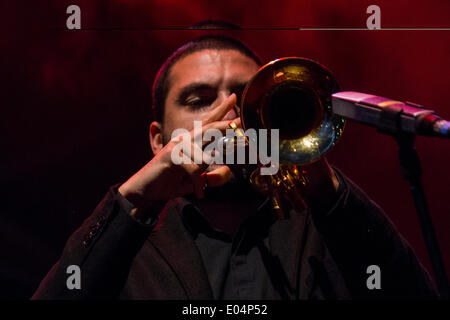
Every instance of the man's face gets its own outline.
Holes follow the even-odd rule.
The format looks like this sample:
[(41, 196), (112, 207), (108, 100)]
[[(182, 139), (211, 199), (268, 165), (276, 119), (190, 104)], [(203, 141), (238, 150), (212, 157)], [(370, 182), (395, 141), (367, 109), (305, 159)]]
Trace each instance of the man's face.
[[(235, 93), (240, 97), (246, 84), (257, 71), (259, 67), (255, 61), (236, 50), (203, 50), (191, 54), (183, 58), (173, 66), (169, 75), (170, 87), (165, 104), (164, 117), (164, 122), (162, 126), (162, 131), (164, 144), (170, 140), (172, 131), (178, 128), (183, 128), (189, 131), (193, 129), (194, 121), (202, 119), (210, 112), (224, 101), (230, 94)], [(230, 110), (223, 120), (231, 120), (238, 116), (234, 110)]]
[[(246, 85), (259, 68), (258, 64), (250, 58), (235, 50), (203, 50), (191, 54), (178, 61), (172, 68), (169, 75), (169, 82), (170, 86), (165, 104), (163, 124), (152, 123), (150, 135), (154, 154), (158, 153), (165, 144), (170, 141), (172, 132), (178, 128), (182, 128), (191, 131), (194, 126), (194, 122), (203, 119), (234, 92), (239, 99)], [(209, 188), (208, 199), (222, 199), (225, 194), (230, 194), (236, 201), (239, 197), (243, 197), (251, 190), (247, 180), (243, 178), (242, 169), (229, 167), (232, 171), (230, 180), (223, 187)], [(232, 120), (239, 115), (232, 109), (225, 116), (222, 120)], [(205, 171), (210, 171), (221, 165), (211, 164)]]

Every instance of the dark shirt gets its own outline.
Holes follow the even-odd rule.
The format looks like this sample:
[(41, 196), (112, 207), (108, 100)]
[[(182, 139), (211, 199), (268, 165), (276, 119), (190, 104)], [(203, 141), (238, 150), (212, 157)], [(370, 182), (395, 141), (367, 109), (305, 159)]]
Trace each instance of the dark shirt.
[(264, 263), (263, 256), (269, 252), (268, 229), (272, 221), (269, 211), (262, 210), (258, 211), (255, 216), (248, 220), (242, 225), (234, 238), (225, 233), (219, 231), (212, 228), (207, 221), (194, 206), (187, 206), (183, 211), (183, 221), (188, 229), (192, 234), (203, 261), (211, 287), (214, 299), (280, 299), (280, 293), (275, 289), (276, 285), (271, 277), (272, 273), (269, 266)]
[[(225, 300), (256, 299), (282, 299), (287, 297), (284, 286), (283, 272), (278, 262), (272, 255), (268, 237), (270, 228), (278, 222), (271, 207), (271, 202), (268, 197), (258, 209), (256, 213), (246, 220), (239, 228), (234, 238), (227, 234), (213, 228), (203, 216), (198, 208), (187, 200), (182, 211), (183, 223), (191, 233), (202, 258), (211, 286), (214, 299)], [(337, 173), (340, 182), (337, 194), (338, 198), (345, 190), (345, 185)]]

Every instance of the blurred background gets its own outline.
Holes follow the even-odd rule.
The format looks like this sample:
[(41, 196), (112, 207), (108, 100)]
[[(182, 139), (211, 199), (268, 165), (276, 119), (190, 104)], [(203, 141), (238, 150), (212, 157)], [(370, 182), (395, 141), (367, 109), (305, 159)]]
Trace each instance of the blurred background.
[[(28, 299), (52, 265), (56, 262), (68, 237), (92, 211), (111, 185), (126, 180), (152, 157), (148, 141), (148, 126), (151, 120), (151, 85), (156, 72), (167, 56), (186, 41), (205, 32), (182, 29), (201, 20), (222, 19), (239, 25), (245, 29), (219, 32), (239, 38), (257, 52), (265, 63), (282, 56), (301, 56), (319, 61), (334, 73), (343, 90), (353, 90), (423, 104), (449, 120), (450, 31), (298, 31), (269, 29), (308, 27), (366, 28), (366, 8), (373, 3), (381, 7), (381, 28), (450, 28), (450, 2), (445, 0), (409, 1), (338, 1), (166, 1), (122, 0), (21, 1), (5, 0), (0, 5), (0, 103), (1, 107), (0, 128), (0, 195), (0, 299)], [(348, 123), (342, 139), (328, 155), (330, 162), (342, 170), (382, 207), (431, 274), (430, 263), (407, 184), (402, 178), (397, 156), (397, 147), (392, 138), (377, 133), (374, 128)], [(448, 274), (450, 270), (450, 140), (418, 137), (416, 144), (423, 167), (423, 181), (434, 225)], [(89, 30), (66, 31), (66, 7), (76, 3), (81, 9), (81, 26)]]

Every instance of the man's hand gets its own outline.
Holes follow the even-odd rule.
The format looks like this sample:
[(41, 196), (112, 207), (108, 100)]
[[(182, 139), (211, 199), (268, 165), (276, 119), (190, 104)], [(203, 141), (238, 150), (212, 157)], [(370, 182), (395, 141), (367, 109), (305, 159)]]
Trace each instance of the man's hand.
[[(204, 159), (202, 148), (194, 144), (194, 133), (192, 129), (190, 133), (190, 141), (187, 150), (192, 150), (187, 154), (180, 154), (180, 156), (191, 158), (191, 164), (174, 164), (171, 155), (175, 147), (180, 141), (179, 137), (171, 140), (155, 155), (153, 159), (149, 162), (120, 187), (117, 190), (135, 206), (130, 214), (136, 218), (140, 219), (148, 208), (153, 205), (158, 204), (177, 197), (193, 193), (199, 198), (203, 197), (203, 189), (205, 185), (205, 177), (202, 176), (209, 164), (205, 163), (197, 164), (194, 163), (194, 154), (201, 154), (201, 159)], [(236, 95), (232, 94), (219, 106), (213, 110), (206, 117), (202, 119), (202, 135), (205, 130), (212, 129), (217, 129), (223, 132), (230, 127), (228, 125), (229, 121), (220, 121), (235, 105), (237, 101)], [(206, 174), (208, 186), (213, 187), (225, 184), (229, 179), (231, 175), (230, 169), (226, 166), (222, 166)], [(240, 126), (240, 118), (232, 120)]]

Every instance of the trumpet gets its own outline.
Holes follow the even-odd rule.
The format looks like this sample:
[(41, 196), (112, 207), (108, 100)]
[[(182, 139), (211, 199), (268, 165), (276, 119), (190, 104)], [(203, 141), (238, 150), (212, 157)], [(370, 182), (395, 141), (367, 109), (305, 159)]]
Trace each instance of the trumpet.
[(320, 64), (310, 59), (295, 57), (288, 57), (275, 60), (261, 67), (248, 83), (243, 93), (240, 108), (241, 112), (240, 117), (243, 130), (256, 129), (279, 129), (279, 171), (273, 175), (261, 175), (258, 168), (250, 176), (250, 182), (255, 189), (264, 194), (269, 194), (276, 212), (280, 215), (284, 215), (283, 204), (283, 198), (288, 200), (296, 207), (305, 207), (298, 189), (299, 184), (307, 187), (308, 182), (307, 173), (300, 169), (301, 165), (309, 164), (318, 160), (334, 146), (341, 136), (345, 125), (345, 119), (332, 113), (331, 94), (340, 91), (339, 85), (329, 70)]

